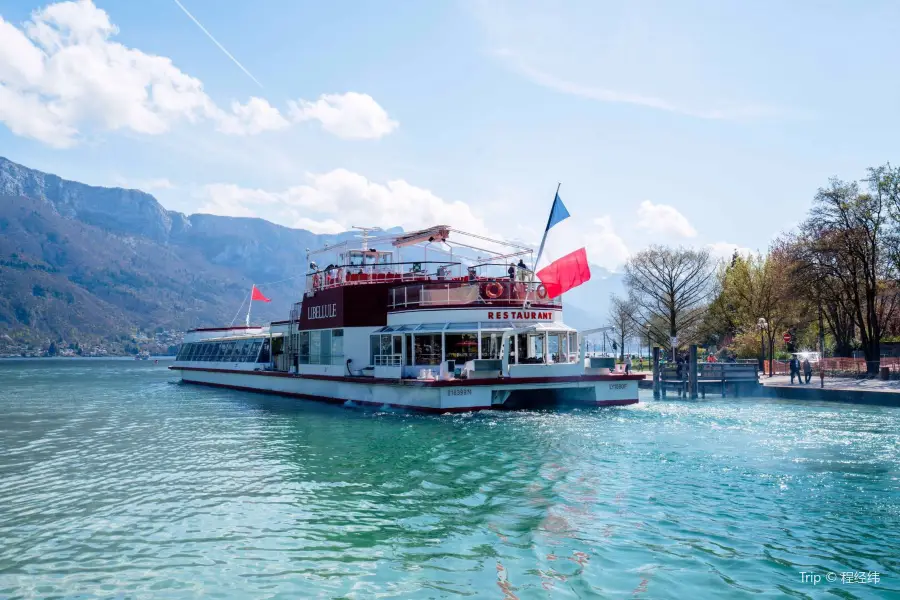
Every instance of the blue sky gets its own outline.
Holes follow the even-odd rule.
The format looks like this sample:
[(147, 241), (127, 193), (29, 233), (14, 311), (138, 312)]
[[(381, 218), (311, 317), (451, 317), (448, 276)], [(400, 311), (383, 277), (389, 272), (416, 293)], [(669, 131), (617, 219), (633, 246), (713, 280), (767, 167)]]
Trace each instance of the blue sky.
[(182, 4), (262, 85), (253, 82), (173, 1), (41, 3), (5, 0), (0, 10), (0, 156), (86, 183), (144, 188), (173, 210), (259, 216), (287, 225), (332, 232), (351, 225), (424, 226), (439, 220), (469, 230), (538, 242), (557, 182), (595, 263), (611, 268), (650, 243), (765, 249), (773, 237), (801, 220), (817, 187), (834, 175), (847, 179), (863, 178), (866, 168), (895, 158), (900, 86), (895, 70), (900, 42), (894, 31), (900, 5), (889, 2), (536, 2), (504, 0), (411, 2), (367, 1), (340, 2), (181, 0)]

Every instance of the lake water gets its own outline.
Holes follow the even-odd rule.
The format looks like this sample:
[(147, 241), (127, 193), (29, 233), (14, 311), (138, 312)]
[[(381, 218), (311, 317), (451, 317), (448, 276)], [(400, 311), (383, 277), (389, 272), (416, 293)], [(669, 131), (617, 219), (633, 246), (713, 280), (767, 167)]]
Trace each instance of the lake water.
[[(163, 363), (105, 360), (0, 360), (0, 597), (287, 598), (669, 598), (900, 598), (900, 409), (753, 399), (660, 402), (644, 396), (639, 406), (564, 412), (495, 412), (439, 417), (358, 409), (178, 384)], [(841, 582), (841, 572), (868, 573), (866, 583)], [(800, 574), (820, 575), (818, 584)]]

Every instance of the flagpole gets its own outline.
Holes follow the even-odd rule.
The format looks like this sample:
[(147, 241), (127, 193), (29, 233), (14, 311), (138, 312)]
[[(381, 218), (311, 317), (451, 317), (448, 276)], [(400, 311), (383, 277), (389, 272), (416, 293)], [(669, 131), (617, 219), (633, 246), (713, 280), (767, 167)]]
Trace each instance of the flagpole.
[(561, 182), (558, 182), (558, 186), (554, 196), (554, 200), (551, 204), (551, 209), (539, 249), (537, 256), (532, 266), (531, 273), (531, 277), (526, 293), (524, 304), (528, 308), (530, 291), (533, 286), (537, 265), (542, 255), (550, 223), (558, 194), (561, 187)]
[(252, 283), (250, 297), (250, 301), (248, 307), (248, 311), (246, 317), (245, 324), (248, 329), (250, 326), (250, 317), (252, 305), (253, 297), (253, 289), (256, 285)]
[(558, 193), (561, 186), (561, 182), (559, 182), (557, 189), (554, 196), (554, 201), (551, 205), (551, 210), (548, 216), (547, 226), (545, 227), (545, 231), (539, 249), (537, 257), (533, 266), (536, 267), (532, 270), (533, 274), (541, 257), (544, 247), (546, 239), (547, 233), (549, 230), (550, 221), (552, 217), (556, 199), (558, 197)]

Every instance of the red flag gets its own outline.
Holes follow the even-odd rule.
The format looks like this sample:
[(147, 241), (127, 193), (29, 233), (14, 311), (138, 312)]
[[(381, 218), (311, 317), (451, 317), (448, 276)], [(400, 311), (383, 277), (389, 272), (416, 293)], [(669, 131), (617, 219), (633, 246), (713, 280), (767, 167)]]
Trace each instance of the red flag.
[(257, 301), (270, 302), (271, 300), (263, 295), (261, 291), (254, 284), (252, 288), (251, 301)]

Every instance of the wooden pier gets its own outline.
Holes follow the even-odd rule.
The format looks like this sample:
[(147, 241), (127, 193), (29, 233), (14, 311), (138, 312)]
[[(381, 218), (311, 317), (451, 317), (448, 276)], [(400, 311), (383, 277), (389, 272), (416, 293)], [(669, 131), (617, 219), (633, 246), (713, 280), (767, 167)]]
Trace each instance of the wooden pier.
[(655, 398), (665, 398), (670, 390), (679, 396), (694, 399), (701, 397), (705, 398), (707, 393), (718, 393), (723, 397), (732, 396), (753, 395), (759, 393), (760, 385), (758, 367), (755, 363), (697, 363), (696, 346), (690, 346), (689, 361), (679, 365), (672, 363), (659, 363), (659, 349), (655, 347), (653, 357), (653, 389)]

